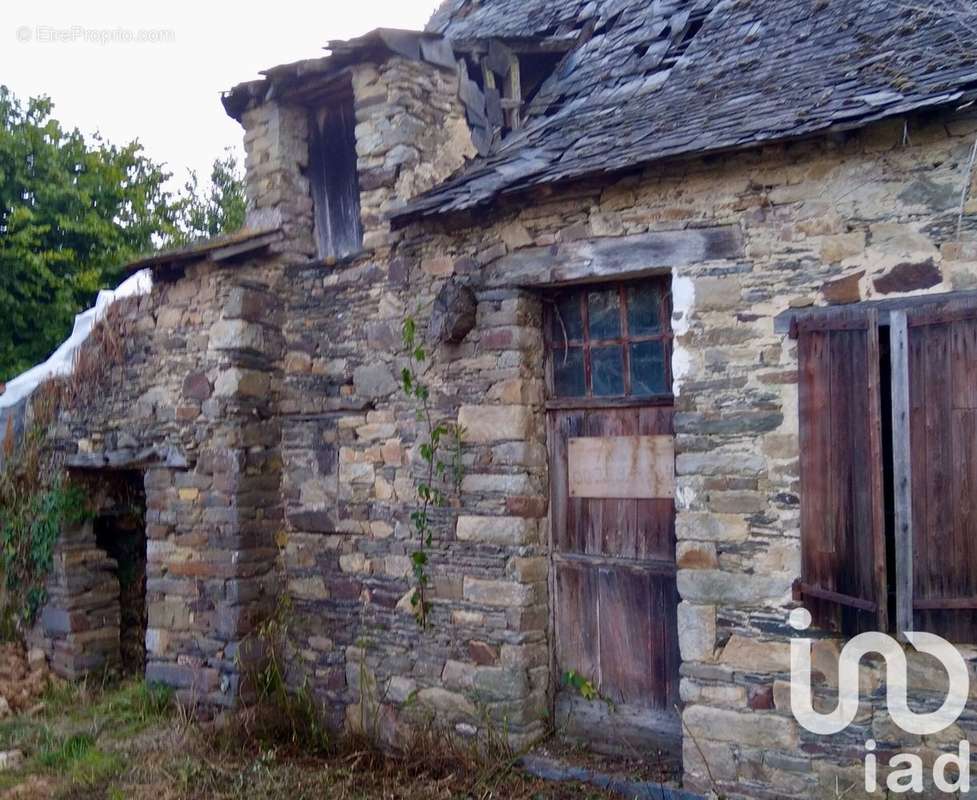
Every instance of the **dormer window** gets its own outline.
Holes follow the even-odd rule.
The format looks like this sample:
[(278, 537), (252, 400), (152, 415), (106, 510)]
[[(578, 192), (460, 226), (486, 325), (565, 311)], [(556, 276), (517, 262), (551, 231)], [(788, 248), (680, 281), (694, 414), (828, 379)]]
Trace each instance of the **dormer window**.
[(331, 96), (311, 111), (310, 120), (310, 178), (314, 209), (316, 239), (320, 258), (341, 258), (362, 250), (363, 233), (361, 219), (355, 136), (355, 115), (352, 91)]

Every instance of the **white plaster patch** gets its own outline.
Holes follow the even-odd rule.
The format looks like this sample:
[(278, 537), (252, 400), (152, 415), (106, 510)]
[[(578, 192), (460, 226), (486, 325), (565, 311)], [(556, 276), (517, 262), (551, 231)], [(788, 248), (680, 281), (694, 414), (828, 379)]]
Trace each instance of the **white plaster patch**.
[[(681, 276), (673, 269), (671, 289), (673, 316), (673, 334), (676, 338), (687, 333), (690, 327), (689, 319), (694, 306), (695, 296), (695, 290), (694, 283), (691, 278)], [(691, 351), (673, 341), (672, 365), (673, 385), (673, 394), (678, 397), (681, 393), (681, 387), (686, 378), (691, 374), (693, 365)]]

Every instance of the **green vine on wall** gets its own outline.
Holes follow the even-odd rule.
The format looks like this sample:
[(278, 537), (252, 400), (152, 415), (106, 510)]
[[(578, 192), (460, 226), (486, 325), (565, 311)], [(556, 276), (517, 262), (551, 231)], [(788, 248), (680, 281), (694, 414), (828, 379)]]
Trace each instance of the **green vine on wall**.
[(4, 577), (8, 611), (14, 615), (14, 622), (20, 630), (29, 629), (47, 598), (45, 588), (46, 579), (53, 566), (55, 546), (65, 525), (81, 524), (89, 516), (84, 492), (78, 487), (69, 484), (59, 474), (48, 487), (37, 491), (3, 498), (0, 512), (0, 564)]
[(412, 528), (419, 547), (411, 555), (414, 586), (411, 603), (420, 625), (427, 628), (431, 606), (429, 599), (430, 577), (428, 573), (429, 558), (428, 554), (433, 542), (432, 510), (445, 507), (448, 503), (447, 493), (438, 485), (450, 479), (457, 494), (463, 477), (462, 448), (464, 429), (461, 425), (435, 422), (428, 386), (421, 381), (419, 372), (428, 355), (418, 340), (416, 321), (408, 316), (403, 323), (402, 338), (408, 361), (401, 373), (402, 389), (415, 406), (417, 420), (427, 434), (419, 443), (418, 452), (425, 466), (424, 478), (415, 486), (419, 505), (410, 515)]
[(49, 447), (50, 426), (64, 404), (68, 390), (64, 381), (50, 381), (39, 387), (31, 399), (29, 424), (20, 441), (9, 430), (3, 441), (5, 460), (0, 473), (0, 571), (3, 583), (0, 611), (4, 636), (10, 636), (28, 630), (46, 601), (45, 582), (53, 566), (55, 546), (65, 525), (76, 525), (90, 517), (86, 495), (81, 488), (68, 482), (58, 460)]

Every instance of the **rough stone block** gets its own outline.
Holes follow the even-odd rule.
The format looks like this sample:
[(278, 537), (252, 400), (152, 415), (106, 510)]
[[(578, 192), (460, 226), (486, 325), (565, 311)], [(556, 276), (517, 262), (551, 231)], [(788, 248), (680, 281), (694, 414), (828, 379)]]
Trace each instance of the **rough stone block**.
[(714, 606), (696, 605), (683, 601), (678, 605), (678, 626), (680, 651), (683, 661), (701, 661), (706, 662), (714, 660), (714, 655), (716, 644), (716, 610)]
[(769, 575), (752, 575), (720, 570), (679, 570), (677, 576), (678, 589), (682, 598), (696, 604), (777, 604), (788, 596), (795, 576), (791, 574)]
[(720, 660), (724, 665), (750, 672), (768, 672), (773, 673), (790, 672), (790, 643), (762, 639), (758, 637), (735, 634), (730, 637), (723, 650)]
[(464, 599), (469, 602), (494, 607), (523, 607), (531, 605), (535, 600), (534, 586), (505, 581), (488, 580), (465, 576), (464, 581)]
[(516, 517), (488, 517), (460, 516), (457, 521), (456, 535), (459, 540), (498, 545), (523, 545), (536, 541), (538, 531), (535, 520)]
[(518, 405), (510, 406), (463, 406), (459, 409), (458, 422), (465, 430), (465, 441), (472, 444), (490, 443), (508, 440), (520, 440), (530, 437), (533, 415), (530, 407)]
[(683, 722), (693, 736), (700, 740), (727, 742), (734, 742), (742, 746), (749, 746), (761, 748), (780, 748), (796, 746), (798, 739), (798, 724), (789, 718), (770, 714), (740, 712), (701, 705), (694, 705), (685, 709), (683, 716)]

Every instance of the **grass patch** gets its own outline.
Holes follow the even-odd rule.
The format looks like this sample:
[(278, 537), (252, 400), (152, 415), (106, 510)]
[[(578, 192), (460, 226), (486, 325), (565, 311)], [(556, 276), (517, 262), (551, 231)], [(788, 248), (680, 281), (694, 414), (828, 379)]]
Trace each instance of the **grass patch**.
[(65, 772), (78, 761), (83, 758), (95, 747), (96, 739), (92, 734), (80, 733), (65, 737), (61, 737), (49, 731), (36, 756), (36, 760), (41, 766), (60, 772)]
[(431, 725), (419, 725), (416, 737), (401, 753), (382, 752), (369, 737), (333, 737), (327, 741), (312, 712), (318, 710), (309, 695), (287, 700), (276, 691), (265, 697), (264, 707), (241, 711), (212, 724), (196, 723), (180, 711), (170, 690), (141, 682), (110, 686), (95, 684), (55, 687), (44, 699), (45, 707), (33, 716), (23, 716), (0, 723), (0, 747), (22, 749), (28, 765), (19, 773), (0, 774), (0, 794), (20, 783), (19, 797), (50, 797), (66, 800), (246, 800), (265, 797), (284, 797), (290, 800), (456, 800), (576, 800), (611, 797), (589, 786), (544, 783), (519, 771), (509, 750), (484, 742), (467, 744)]

